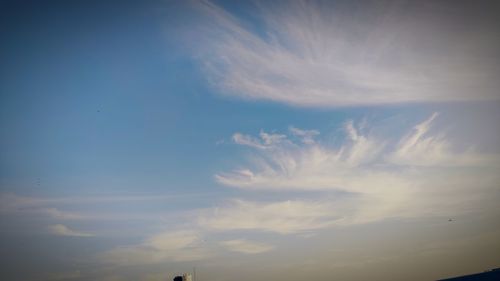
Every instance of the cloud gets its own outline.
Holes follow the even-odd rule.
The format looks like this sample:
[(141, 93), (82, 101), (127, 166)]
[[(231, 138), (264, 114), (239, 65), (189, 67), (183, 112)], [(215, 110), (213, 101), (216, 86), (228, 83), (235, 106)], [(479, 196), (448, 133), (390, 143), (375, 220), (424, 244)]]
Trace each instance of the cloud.
[(323, 228), (330, 226), (339, 219), (338, 215), (331, 212), (332, 210), (329, 205), (323, 202), (303, 201), (302, 200), (273, 202), (269, 203), (245, 201), (243, 200), (233, 200), (230, 204), (224, 207), (218, 208), (201, 216), (199, 220), (200, 226), (211, 230), (220, 231), (249, 230), (271, 232), (282, 234), (300, 233)]
[[(444, 135), (433, 136), (428, 134), (433, 121), (437, 118), (438, 114), (434, 113), (426, 120), (415, 126), (412, 132), (401, 138), (397, 145), (388, 145), (389, 139), (382, 140), (372, 136), (362, 134), (352, 120), (345, 122), (344, 127), (347, 137), (345, 142), (338, 148), (318, 143), (294, 143), (284, 135), (280, 135), (279, 142), (270, 142), (265, 144), (258, 139), (247, 135), (267, 150), (252, 159), (255, 168), (240, 168), (230, 172), (215, 174), (216, 180), (224, 185), (252, 189), (290, 189), (313, 190), (335, 189), (350, 192), (372, 193), (388, 189), (394, 191), (396, 186), (401, 188), (410, 186), (408, 170), (403, 170), (405, 166), (416, 167), (421, 166), (458, 167), (491, 165), (497, 157), (476, 153), (469, 149), (462, 151), (454, 151), (451, 144)], [(260, 150), (261, 146), (250, 145)], [(238, 144), (249, 145), (240, 141)]]
[(367, 137), (363, 135), (359, 134), (358, 129), (356, 129), (352, 120), (350, 120), (345, 123), (344, 127), (347, 134), (351, 142), (349, 146), (349, 151), (345, 160), (349, 164), (354, 166), (367, 163), (375, 159), (381, 151), (383, 147), (383, 143), (372, 138)]
[(46, 215), (56, 219), (69, 220), (76, 220), (89, 219), (90, 217), (85, 215), (64, 211), (62, 211), (56, 208), (42, 208), (33, 210), (32, 211), (37, 213)]
[(343, 146), (338, 149), (325, 146), (318, 143), (310, 143), (306, 144), (294, 143), (287, 138), (281, 137), (279, 143), (273, 143), (265, 146), (266, 150), (258, 156), (254, 157), (253, 161), (257, 169), (244, 168), (235, 170), (231, 172), (221, 173), (215, 175), (216, 180), (224, 185), (252, 189), (289, 189), (316, 190), (335, 189), (350, 192), (370, 191), (366, 186), (368, 182), (373, 191), (393, 184), (404, 185), (403, 180), (399, 177), (373, 166), (365, 166), (380, 156), (383, 144), (372, 137), (360, 135), (349, 120), (345, 126), (349, 139)]
[(192, 261), (204, 259), (211, 255), (207, 248), (203, 246), (203, 241), (199, 232), (191, 230), (180, 230), (176, 231), (168, 231), (154, 235), (146, 239), (141, 243), (137, 245), (127, 246), (116, 248), (106, 252), (101, 255), (102, 261), (117, 265), (157, 264), (160, 264), (169, 261)]
[[(114, 205), (119, 206), (124, 203), (129, 202), (135, 202), (139, 203), (143, 202), (168, 201), (202, 196), (205, 194), (187, 194), (146, 196), (142, 195), (132, 196), (106, 196), (84, 197), (39, 197), (21, 196), (9, 193), (0, 193), (0, 214), (12, 216), (45, 216), (57, 220), (86, 220), (90, 221), (107, 220), (128, 220), (156, 220), (167, 217), (173, 214), (167, 214), (149, 213), (139, 214), (129, 208), (129, 212), (125, 213), (123, 211), (115, 212), (111, 210)], [(103, 206), (107, 207), (107, 211), (101, 211), (89, 212), (87, 207), (84, 212), (80, 211), (69, 211), (65, 210), (68, 205), (73, 207), (78, 206)]]
[[(458, 151), (444, 134), (433, 135), (431, 129), (439, 114), (434, 113), (399, 139), (375, 137), (376, 131), (366, 135), (367, 128), (352, 121), (344, 122), (345, 142), (338, 146), (320, 141), (312, 143), (294, 142), (288, 136), (264, 150), (258, 148), (249, 162), (249, 166), (214, 175), (219, 183), (227, 186), (256, 191), (319, 191), (328, 192), (323, 199), (316, 201), (300, 201), (264, 203), (237, 201), (228, 207), (218, 209), (211, 218), (201, 221), (211, 228), (225, 230), (250, 229), (283, 233), (294, 233), (333, 226), (371, 222), (392, 217), (414, 217), (470, 211), (491, 195), (500, 178), (494, 170), (499, 168), (499, 156), (494, 154), (487, 155), (478, 153), (469, 148)], [(343, 198), (336, 200), (340, 195), (330, 192), (344, 192)]]
[(98, 204), (100, 203), (105, 204), (109, 203), (130, 202), (167, 201), (181, 198), (185, 198), (202, 196), (204, 194), (186, 194), (164, 195), (154, 194), (156, 195), (116, 196), (97, 196), (75, 197), (38, 197), (22, 196), (6, 193), (0, 193), (0, 199), (4, 208), (9, 210), (23, 208), (27, 208), (45, 206), (58, 204), (61, 205), (90, 204)]
[(19, 215), (42, 215), (57, 219), (70, 220), (75, 220), (88, 219), (89, 217), (85, 215), (77, 213), (65, 211), (51, 206), (55, 204), (74, 204), (77, 202), (73, 199), (51, 198), (41, 198), (22, 196), (6, 193), (0, 193), (0, 214)]
[(94, 236), (93, 234), (82, 232), (76, 231), (71, 229), (64, 225), (60, 224), (54, 224), (56, 225), (51, 225), (47, 228), (49, 233), (54, 235), (61, 236), (83, 237), (90, 237)]
[[(100, 254), (101, 261), (115, 265), (133, 265), (160, 264), (173, 261), (178, 262), (205, 260), (218, 254), (216, 249), (206, 243), (205, 237), (211, 235), (215, 238), (217, 233), (225, 233), (235, 231), (246, 231), (269, 232), (283, 235), (294, 234), (308, 236), (315, 230), (322, 229), (333, 225), (339, 218), (328, 203), (319, 201), (290, 200), (277, 202), (255, 202), (235, 199), (223, 207), (197, 211), (196, 220), (192, 222), (192, 227), (186, 230), (167, 231), (147, 237), (139, 243), (115, 248)], [(255, 254), (267, 252), (274, 249), (273, 245), (242, 239), (220, 241), (215, 244), (230, 251), (246, 254)]]
[(318, 135), (320, 134), (320, 132), (316, 130), (304, 130), (291, 126), (289, 129), (290, 133), (295, 136), (300, 138), (303, 143), (306, 144), (314, 144), (315, 142), (314, 138)]
[(247, 135), (243, 135), (239, 133), (235, 133), (232, 137), (232, 140), (236, 143), (241, 145), (245, 145), (256, 148), (262, 149), (266, 148), (260, 141), (260, 140), (253, 137)]
[[(171, 230), (147, 236), (136, 244), (114, 248), (101, 255), (102, 261), (114, 265), (139, 265), (206, 260), (217, 256), (222, 248), (236, 253), (247, 254), (265, 253), (275, 249), (274, 244), (268, 241), (258, 242), (250, 240), (219, 238), (229, 235), (291, 235), (304, 238), (311, 237), (329, 228), (371, 223), (392, 218), (420, 218), (428, 216), (456, 217), (466, 213), (495, 209), (498, 201), (498, 167), (487, 161), (492, 158), (498, 159), (498, 155), (487, 156), (473, 152), (469, 149), (459, 150), (455, 149), (452, 142), (445, 134), (434, 135), (439, 114), (434, 113), (398, 136), (382, 137), (364, 122), (359, 123), (349, 119), (343, 123), (344, 142), (340, 144), (325, 141), (319, 131), (290, 127), (286, 133), (271, 133), (262, 131), (256, 136), (237, 133), (233, 135), (233, 143), (255, 150), (248, 166), (216, 175), (216, 181), (227, 186), (262, 192), (272, 191), (278, 199), (261, 201), (257, 200), (233, 199), (213, 208), (191, 210), (188, 220), (183, 222), (181, 230)], [(307, 198), (290, 200), (290, 194), (296, 195), (298, 190)], [(479, 161), (468, 161), (456, 160), (473, 158)], [(425, 158), (415, 158), (420, 154), (427, 154)], [(206, 237), (215, 242), (207, 245)]]
[[(197, 40), (201, 40), (203, 48), (195, 55), (201, 62), (210, 82), (226, 95), (249, 99), (273, 101), (297, 106), (326, 107), (404, 103), (482, 100), (498, 100), (499, 72), (497, 50), (500, 46), (495, 17), (489, 21), (472, 20), (464, 22), (463, 17), (471, 19), (490, 18), (485, 7), (481, 9), (471, 9), (466, 5), (455, 5), (451, 7), (434, 7), (442, 4), (425, 5), (419, 2), (388, 2), (299, 1), (274, 3), (258, 2), (255, 9), (249, 11), (250, 19), (243, 19), (208, 1), (200, 1), (195, 7), (205, 18), (198, 27)], [(471, 15), (475, 11), (485, 11), (483, 15)]]
[(262, 243), (260, 243), (243, 239), (237, 239), (233, 240), (229, 240), (220, 242), (220, 246), (221, 245), (225, 248), (231, 251), (236, 252), (247, 254), (257, 254), (266, 252), (270, 251), (275, 248), (274, 247), (274, 246)]
[(430, 166), (474, 166), (487, 164), (491, 164), (493, 159), (489, 159), (484, 155), (480, 155), (476, 153), (471, 149), (458, 153), (452, 151), (452, 146), (444, 135), (429, 136), (428, 134), (434, 120), (438, 117), (438, 113), (434, 113), (426, 120), (414, 127), (413, 132), (402, 138), (395, 152), (387, 157), (393, 163), (403, 165)]
[(167, 251), (176, 250), (182, 249), (190, 246), (200, 241), (199, 234), (193, 231), (177, 231), (175, 232), (167, 232), (156, 235), (148, 239), (145, 244), (155, 249)]
[(262, 149), (268, 149), (286, 143), (291, 143), (287, 139), (287, 135), (277, 134), (271, 134), (261, 131), (259, 135), (260, 138), (257, 138), (239, 133), (235, 133), (232, 137), (232, 140), (237, 144), (243, 145), (255, 148)]

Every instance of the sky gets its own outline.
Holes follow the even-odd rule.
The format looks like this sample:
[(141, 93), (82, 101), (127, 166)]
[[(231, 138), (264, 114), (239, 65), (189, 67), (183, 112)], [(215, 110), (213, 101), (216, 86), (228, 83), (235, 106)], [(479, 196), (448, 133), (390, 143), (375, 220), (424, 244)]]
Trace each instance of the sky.
[(500, 5), (492, 1), (54, 1), (7, 0), (0, 3), (0, 264), (0, 280), (172, 280), (176, 275), (196, 269), (196, 281), (305, 280), (433, 280), (500, 268), (500, 91)]

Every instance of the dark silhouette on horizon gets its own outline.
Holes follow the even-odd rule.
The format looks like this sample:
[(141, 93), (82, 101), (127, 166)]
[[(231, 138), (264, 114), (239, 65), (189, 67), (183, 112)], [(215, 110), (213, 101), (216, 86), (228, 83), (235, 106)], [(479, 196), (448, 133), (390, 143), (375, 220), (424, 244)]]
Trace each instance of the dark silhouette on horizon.
[(445, 279), (441, 279), (437, 281), (496, 281), (500, 280), (500, 268), (496, 268), (491, 270), (480, 273), (473, 274), (456, 277), (449, 278)]

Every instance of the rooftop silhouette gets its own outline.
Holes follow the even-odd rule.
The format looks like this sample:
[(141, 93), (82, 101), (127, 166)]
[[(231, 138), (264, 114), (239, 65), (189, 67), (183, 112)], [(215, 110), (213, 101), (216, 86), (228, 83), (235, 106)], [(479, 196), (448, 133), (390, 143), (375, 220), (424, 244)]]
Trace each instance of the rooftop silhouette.
[(500, 268), (496, 268), (491, 270), (480, 273), (473, 274), (456, 277), (449, 278), (445, 279), (441, 279), (437, 281), (493, 281), (500, 280)]

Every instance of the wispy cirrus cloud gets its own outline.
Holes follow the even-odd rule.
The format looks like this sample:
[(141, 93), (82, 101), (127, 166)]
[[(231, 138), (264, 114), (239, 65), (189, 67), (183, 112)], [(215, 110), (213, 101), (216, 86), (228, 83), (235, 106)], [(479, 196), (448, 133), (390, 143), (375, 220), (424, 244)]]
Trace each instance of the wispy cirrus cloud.
[[(271, 220), (275, 218), (279, 221), (294, 223), (286, 217), (286, 211), (279, 212), (278, 209), (287, 210), (284, 203), (264, 205), (237, 202), (233, 208), (218, 210), (208, 224), (215, 228), (228, 229), (258, 229), (285, 233), (333, 226), (368, 222), (398, 216), (418, 216), (461, 211), (461, 207), (487, 197), (500, 178), (491, 170), (498, 166), (498, 155), (488, 155), (475, 152), (471, 149), (457, 150), (444, 134), (431, 134), (431, 128), (439, 114), (434, 113), (396, 141), (364, 133), (361, 127), (351, 120), (344, 123), (345, 141), (340, 147), (331, 145), (314, 139), (306, 143), (294, 141), (288, 135), (260, 133), (260, 138), (239, 134), (253, 140), (251, 144), (234, 139), (237, 144), (255, 148), (256, 154), (250, 160), (249, 167), (215, 175), (216, 180), (223, 185), (251, 190), (268, 191), (342, 191), (352, 195), (337, 201), (324, 199), (319, 202), (296, 203), (303, 209), (296, 214), (304, 214), (304, 221), (296, 221), (305, 229), (299, 227), (282, 230), (276, 229), (280, 224)], [(279, 142), (266, 142), (263, 137), (267, 139), (279, 139)], [(307, 218), (308, 210), (314, 215)], [(246, 218), (238, 221), (237, 217)], [(264, 212), (268, 206), (270, 211)]]
[(58, 224), (54, 225), (51, 225), (47, 227), (48, 232), (51, 234), (59, 236), (83, 237), (92, 237), (96, 235), (92, 235), (94, 234), (74, 230), (62, 224)]
[[(253, 189), (296, 189), (311, 190), (340, 189), (350, 192), (356, 192), (363, 189), (367, 181), (371, 183), (369, 188), (376, 189), (375, 185), (384, 181), (385, 185), (392, 182), (402, 185), (403, 183), (401, 179), (382, 170), (372, 169), (366, 169), (363, 165), (379, 157), (382, 145), (380, 141), (370, 137), (359, 135), (349, 120), (345, 126), (349, 139), (341, 148), (337, 149), (319, 144), (306, 144), (294, 143), (284, 135), (260, 133), (262, 140), (248, 136), (243, 137), (253, 140), (252, 145), (235, 139), (235, 143), (256, 148), (262, 152), (259, 156), (252, 159), (257, 169), (243, 168), (227, 173), (215, 174), (216, 180), (225, 185)], [(267, 142), (263, 139), (280, 139), (280, 142)], [(259, 146), (254, 145), (256, 142)]]
[(202, 236), (199, 232), (192, 230), (174, 230), (156, 234), (149, 237), (139, 244), (128, 246), (119, 247), (102, 253), (101, 257), (104, 262), (119, 265), (150, 264), (160, 264), (169, 261), (191, 261), (200, 260), (209, 257), (211, 254), (207, 248), (203, 246)]
[[(499, 74), (500, 70), (496, 62), (500, 59), (496, 51), (500, 47), (499, 32), (493, 25), (479, 20), (463, 22), (464, 15), (475, 13), (487, 13), (487, 9), (468, 9), (467, 5), (442, 8), (439, 3), (416, 5), (412, 2), (320, 1), (292, 1), (273, 3), (257, 2), (253, 19), (245, 21), (221, 7), (207, 1), (201, 1), (195, 6), (205, 17), (197, 38), (201, 38), (203, 47), (197, 54), (211, 82), (225, 94), (246, 99), (267, 100), (299, 106), (318, 107), (389, 104), (397, 103), (484, 100), (498, 100)], [(482, 16), (474, 15), (476, 20)]]
[[(268, 133), (262, 130), (257, 136), (235, 133), (232, 139), (235, 144), (248, 147), (256, 152), (251, 160), (250, 167), (216, 175), (216, 180), (223, 185), (264, 192), (271, 190), (283, 192), (283, 197), (288, 198), (290, 191), (312, 192), (308, 199), (281, 199), (263, 201), (239, 199), (225, 200), (213, 208), (190, 210), (190, 215), (184, 222), (172, 221), (173, 227), (182, 226), (184, 230), (169, 230), (164, 232), (148, 234), (138, 243), (116, 247), (101, 254), (101, 261), (115, 266), (140, 265), (156, 265), (174, 261), (200, 261), (221, 255), (222, 249), (241, 254), (254, 254), (265, 253), (277, 249), (276, 243), (269, 240), (257, 241), (240, 238), (262, 233), (284, 236), (308, 237), (332, 227), (345, 227), (358, 224), (371, 223), (391, 218), (457, 215), (473, 211), (478, 207), (491, 208), (499, 176), (490, 169), (476, 169), (491, 165), (489, 159), (497, 157), (473, 153), (471, 149), (457, 150), (443, 133), (437, 137), (432, 129), (439, 115), (434, 113), (395, 140), (376, 136), (366, 123), (362, 124), (349, 120), (341, 124), (346, 140), (340, 145), (333, 145), (320, 138), (319, 130), (307, 130), (291, 127), (284, 133)], [(58, 226), (59, 233), (85, 234)], [(215, 243), (205, 243), (207, 236)], [(477, 159), (474, 161), (466, 161), (462, 159)]]
[(225, 185), (253, 189), (294, 189), (313, 190), (336, 189), (352, 192), (365, 192), (376, 191), (392, 185), (403, 186), (408, 185), (407, 176), (403, 167), (434, 166), (442, 167), (473, 166), (482, 166), (494, 163), (495, 156), (477, 153), (470, 149), (463, 151), (456, 151), (444, 135), (429, 135), (430, 126), (439, 114), (435, 113), (426, 120), (415, 126), (413, 130), (401, 138), (397, 144), (390, 144), (390, 140), (362, 134), (351, 119), (343, 124), (346, 137), (345, 142), (339, 147), (333, 147), (327, 144), (317, 143), (312, 139), (304, 143), (295, 143), (286, 135), (261, 132), (259, 138), (237, 133), (232, 137), (236, 144), (252, 147), (262, 152), (251, 160), (255, 168), (244, 168), (225, 173), (220, 173), (215, 175), (216, 180)]
[[(24, 215), (29, 216), (38, 215), (50, 217), (50, 218), (60, 220), (145, 220), (158, 219), (169, 215), (165, 214), (150, 213), (148, 214), (138, 214), (132, 212), (128, 214), (112, 212), (109, 209), (114, 206), (130, 202), (138, 203), (145, 202), (157, 202), (177, 200), (203, 196), (203, 194), (156, 195), (119, 196), (69, 197), (38, 197), (22, 196), (11, 193), (0, 193), (0, 213), (11, 216)], [(99, 211), (89, 212), (87, 208), (82, 208), (86, 211), (78, 210), (68, 210), (68, 207), (84, 207), (89, 205), (111, 207), (105, 212)]]
[(233, 200), (231, 203), (223, 207), (219, 207), (206, 213), (201, 215), (198, 222), (200, 226), (213, 231), (232, 231), (239, 230), (272, 232), (282, 234), (302, 233), (323, 228), (330, 226), (339, 219), (338, 214), (333, 213), (331, 207), (324, 202), (317, 201), (291, 200), (276, 202), (257, 202), (241, 200)]
[(438, 117), (438, 113), (434, 113), (425, 121), (415, 126), (411, 132), (401, 139), (396, 149), (392, 154), (388, 156), (388, 160), (395, 164), (402, 165), (429, 166), (473, 166), (491, 164), (498, 160), (491, 156), (478, 154), (471, 148), (461, 152), (457, 152), (453, 151), (451, 142), (445, 138), (447, 137), (444, 134), (430, 135), (429, 134), (433, 121)]
[(257, 254), (266, 252), (271, 251), (274, 247), (271, 245), (266, 244), (253, 241), (251, 241), (244, 239), (237, 239), (233, 240), (229, 240), (220, 242), (220, 246), (221, 245), (225, 248), (231, 251), (236, 252), (247, 254)]
[(301, 129), (291, 126), (289, 129), (290, 133), (295, 136), (299, 138), (304, 144), (311, 144), (315, 143), (315, 142), (314, 138), (321, 133), (317, 130), (305, 130)]

